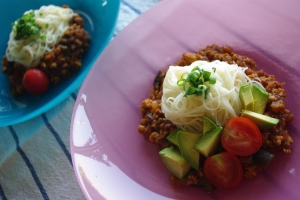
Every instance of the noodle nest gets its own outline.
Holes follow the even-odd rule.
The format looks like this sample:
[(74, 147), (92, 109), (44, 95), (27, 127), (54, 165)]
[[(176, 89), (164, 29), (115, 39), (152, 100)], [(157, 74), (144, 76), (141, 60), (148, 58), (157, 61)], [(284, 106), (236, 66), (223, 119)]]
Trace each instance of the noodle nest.
[[(16, 32), (15, 30), (11, 31), (9, 38), (6, 54), (8, 61), (13, 62), (19, 63), (27, 67), (34, 67), (38, 64), (45, 53), (50, 52), (59, 41), (63, 35), (65, 31), (69, 26), (69, 23), (71, 19), (75, 14), (72, 9), (68, 8), (64, 8), (52, 5), (47, 6), (43, 6), (37, 10), (30, 10), (23, 13), (26, 14), (30, 12), (34, 12), (35, 20), (36, 24), (41, 27), (41, 33), (44, 37), (44, 39), (33, 40), (32, 36), (26, 39), (15, 40)], [(13, 24), (16, 25), (17, 21)]]
[[(219, 126), (224, 126), (228, 119), (238, 116), (242, 109), (242, 105), (239, 96), (239, 89), (241, 85), (248, 83), (252, 84), (257, 81), (250, 79), (245, 73), (246, 67), (240, 67), (235, 64), (231, 64), (217, 60), (212, 62), (202, 61), (196, 61), (189, 66), (170, 66), (166, 74), (163, 84), (162, 111), (167, 119), (168, 119), (179, 128), (190, 131), (202, 132), (203, 128), (203, 116), (207, 116)], [(212, 84), (204, 83), (210, 87), (210, 92), (206, 100), (202, 94), (202, 96), (191, 95), (184, 98), (184, 88), (177, 85), (177, 82), (184, 73), (190, 73), (195, 66), (196, 66), (207, 71), (210, 71), (212, 75), (217, 78), (216, 84)]]

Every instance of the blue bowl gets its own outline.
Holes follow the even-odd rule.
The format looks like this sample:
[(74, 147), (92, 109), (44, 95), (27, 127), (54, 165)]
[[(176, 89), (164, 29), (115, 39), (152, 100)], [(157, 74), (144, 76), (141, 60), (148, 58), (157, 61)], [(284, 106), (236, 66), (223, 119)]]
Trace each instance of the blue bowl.
[(0, 23), (1, 30), (0, 33), (0, 53), (1, 57), (5, 55), (7, 44), (11, 30), (10, 24), (22, 16), (25, 11), (32, 9), (38, 9), (43, 5), (54, 5), (61, 6), (65, 4), (69, 6), (75, 11), (81, 14), (85, 21), (85, 29), (89, 32), (91, 39), (90, 49), (85, 54), (82, 61), (82, 67), (79, 72), (74, 73), (70, 78), (63, 81), (56, 86), (53, 86), (48, 89), (46, 93), (41, 96), (34, 96), (29, 94), (16, 98), (12, 97), (9, 85), (8, 77), (0, 72), (0, 127), (11, 125), (30, 119), (45, 112), (59, 103), (67, 97), (75, 90), (79, 87), (93, 65), (93, 63), (109, 42), (112, 36), (117, 19), (120, 4), (120, 0), (37, 0), (32, 0), (24, 2), (23, 0), (0, 0), (0, 12), (2, 16)]

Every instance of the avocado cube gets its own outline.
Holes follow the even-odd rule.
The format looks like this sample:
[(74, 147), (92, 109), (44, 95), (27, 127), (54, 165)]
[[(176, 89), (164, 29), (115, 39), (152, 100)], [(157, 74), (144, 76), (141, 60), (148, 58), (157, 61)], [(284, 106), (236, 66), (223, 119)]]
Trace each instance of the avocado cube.
[(200, 157), (200, 153), (194, 147), (196, 142), (198, 141), (202, 134), (197, 133), (193, 132), (183, 131), (179, 131), (177, 137), (179, 149), (183, 158), (195, 169), (198, 170), (199, 168)]
[(213, 129), (217, 127), (217, 126), (212, 120), (205, 116), (203, 118), (203, 134), (204, 134)]
[(263, 114), (269, 97), (269, 93), (263, 88), (255, 84), (253, 84), (252, 87), (252, 92), (254, 103), (253, 111), (257, 113)]
[(177, 149), (173, 147), (167, 147), (169, 148), (165, 148), (159, 152), (159, 154), (163, 162), (170, 172), (178, 178), (181, 179), (188, 173), (191, 168), (191, 167), (187, 162), (181, 155), (180, 151)]
[(261, 130), (265, 130), (270, 128), (278, 124), (279, 120), (280, 119), (275, 118), (265, 115), (261, 114), (246, 110), (242, 110), (241, 115), (241, 117), (243, 117), (247, 118), (253, 122), (253, 123), (257, 125), (257, 127)]
[(205, 134), (196, 142), (195, 147), (200, 153), (206, 157), (208, 157), (214, 155), (220, 146), (221, 144), (221, 135), (223, 128), (221, 127), (216, 127), (216, 128), (210, 131)]
[(239, 93), (239, 97), (242, 104), (243, 109), (253, 111), (254, 105), (253, 94), (252, 96), (251, 86), (249, 84), (245, 84), (240, 87)]
[(178, 147), (178, 143), (177, 136), (178, 132), (182, 130), (183, 129), (178, 129), (180, 128), (177, 129), (172, 132), (167, 136), (167, 140), (174, 145)]

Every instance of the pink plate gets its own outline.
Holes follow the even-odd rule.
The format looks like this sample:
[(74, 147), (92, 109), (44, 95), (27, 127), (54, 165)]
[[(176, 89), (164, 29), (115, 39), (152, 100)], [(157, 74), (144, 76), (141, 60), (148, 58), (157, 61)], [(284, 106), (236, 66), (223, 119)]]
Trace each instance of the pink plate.
[[(300, 34), (299, 1), (265, 0), (250, 0), (246, 1), (228, 0), (164, 0), (143, 14), (120, 33), (109, 45), (97, 60), (85, 81), (79, 93), (74, 109), (71, 126), (71, 150), (75, 173), (84, 194), (89, 199), (215, 199), (296, 199), (300, 196), (299, 184), (300, 180), (300, 148), (296, 148), (300, 143), (300, 80)], [(295, 115), (294, 122), (288, 125), (289, 132), (294, 139), (291, 155), (276, 154), (275, 159), (264, 172), (254, 179), (250, 180), (245, 180), (235, 189), (228, 191), (218, 190), (210, 194), (198, 188), (189, 188), (175, 189), (170, 186), (168, 178), (169, 174), (158, 155), (158, 150), (151, 142), (144, 140), (143, 136), (138, 133), (137, 128), (141, 117), (139, 107), (142, 100), (148, 97), (152, 83), (158, 71), (167, 67), (180, 58), (183, 52), (189, 51), (194, 52), (214, 43), (220, 45), (229, 45), (237, 52), (253, 58), (259, 68), (276, 76), (279, 81), (286, 82), (285, 88), (287, 95), (286, 102), (287, 106)]]

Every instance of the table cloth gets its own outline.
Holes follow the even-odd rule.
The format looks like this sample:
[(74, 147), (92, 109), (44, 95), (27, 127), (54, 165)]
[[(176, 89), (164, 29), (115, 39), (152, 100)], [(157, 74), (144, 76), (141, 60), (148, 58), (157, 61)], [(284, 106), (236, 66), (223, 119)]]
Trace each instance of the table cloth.
[[(0, 128), (0, 197), (3, 199), (71, 199), (73, 200), (85, 198), (78, 184), (73, 170), (69, 147), (70, 141), (70, 125), (73, 108), (79, 88), (66, 99), (58, 105), (45, 113), (28, 121), (10, 126)], [(161, 0), (121, 0), (119, 14), (113, 37), (114, 37), (131, 22), (145, 11), (159, 2)]]

